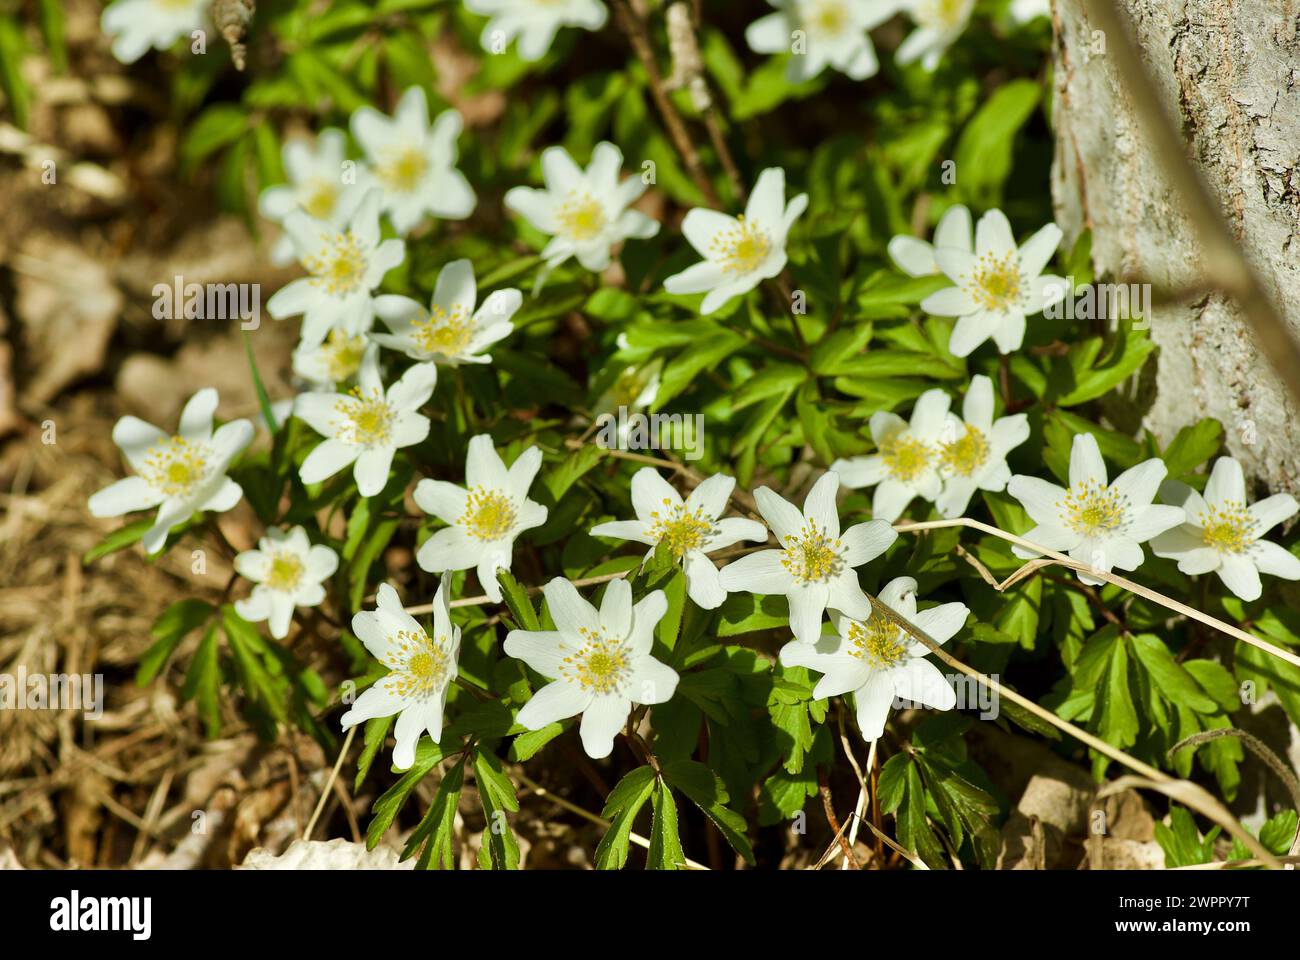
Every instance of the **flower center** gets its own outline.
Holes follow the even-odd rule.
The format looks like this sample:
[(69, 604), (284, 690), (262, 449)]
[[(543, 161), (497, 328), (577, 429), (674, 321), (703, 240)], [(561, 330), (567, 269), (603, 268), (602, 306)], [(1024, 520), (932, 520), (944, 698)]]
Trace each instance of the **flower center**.
[(1202, 537), (1205, 544), (1222, 552), (1233, 553), (1242, 553), (1255, 541), (1254, 530), (1255, 523), (1242, 502), (1230, 501), (1217, 506), (1210, 506), (1201, 514)]
[(787, 539), (781, 560), (782, 564), (798, 583), (804, 583), (825, 581), (842, 570), (843, 564), (838, 552), (841, 546), (841, 540), (830, 538), (811, 521), (806, 521), (803, 530)]
[(610, 694), (618, 691), (629, 666), (628, 652), (623, 642), (605, 638), (601, 633), (583, 628), (579, 631), (585, 644), (579, 651), (564, 658), (561, 665), (561, 671), (565, 678), (580, 685), (584, 690), (599, 694)]
[(407, 146), (390, 152), (378, 166), (376, 172), (380, 179), (396, 192), (412, 192), (423, 178), (428, 168), (427, 156), (415, 146)]
[(426, 698), (436, 692), (444, 683), (449, 671), (450, 660), (445, 651), (445, 638), (439, 637), (439, 644), (435, 645), (424, 631), (402, 631), (390, 640), (390, 648), (384, 662), (392, 671), (385, 681), (398, 696), (405, 698)]
[(810, 32), (825, 37), (834, 37), (843, 32), (848, 23), (848, 14), (844, 4), (839, 0), (823, 0), (823, 2), (813, 4), (804, 19)]
[(982, 431), (967, 424), (964, 435), (951, 443), (941, 444), (940, 458), (943, 467), (952, 473), (964, 477), (971, 477), (988, 461), (990, 453), (989, 445)]
[(430, 314), (423, 320), (416, 321), (413, 325), (413, 337), (425, 353), (436, 353), (453, 357), (463, 352), (468, 345), (473, 332), (473, 324), (467, 309), (459, 304), (448, 312), (435, 303)]
[(985, 253), (977, 262), (972, 277), (969, 292), (972, 298), (982, 307), (993, 310), (1005, 310), (1018, 307), (1022, 300), (1022, 281), (1018, 253), (1013, 251), (1000, 258)]
[(1068, 492), (1063, 502), (1057, 504), (1066, 521), (1075, 532), (1090, 536), (1113, 531), (1122, 526), (1125, 518), (1126, 501), (1118, 492), (1093, 481), (1088, 481), (1077, 485)]
[(771, 249), (771, 242), (768, 233), (747, 220), (742, 216), (738, 217), (736, 225), (719, 232), (710, 242), (711, 258), (720, 261), (725, 272), (748, 273), (758, 268), (766, 259)]
[(513, 529), (516, 519), (516, 509), (510, 498), (502, 492), (476, 487), (470, 489), (465, 511), (459, 522), (475, 537), (482, 541), (496, 540), (504, 537)]
[(335, 409), (344, 418), (337, 430), (338, 439), (357, 445), (366, 446), (383, 445), (389, 438), (396, 415), (379, 390), (373, 390), (368, 393), (355, 386), (349, 394), (338, 402)]
[(331, 331), (321, 348), (326, 370), (332, 382), (339, 383), (347, 380), (359, 369), (364, 353), (366, 345), (364, 338), (360, 336), (351, 337), (338, 328)]
[(691, 550), (702, 548), (712, 528), (710, 520), (702, 515), (702, 507), (690, 513), (684, 504), (675, 505), (667, 498), (663, 499), (664, 511), (651, 511), (650, 516), (654, 521), (647, 534), (658, 543), (665, 543), (678, 560)]
[(192, 443), (180, 436), (173, 436), (154, 445), (146, 455), (141, 473), (150, 485), (167, 496), (179, 496), (187, 494), (205, 478), (208, 471), (206, 457), (208, 452), (206, 447)]
[(299, 558), (291, 553), (284, 552), (275, 555), (271, 562), (270, 570), (265, 581), (266, 585), (276, 590), (288, 592), (296, 588), (302, 577), (304, 570), (303, 564)]
[(865, 624), (857, 621), (850, 622), (847, 638), (851, 646), (849, 654), (865, 661), (873, 668), (887, 668), (895, 666), (904, 660), (908, 651), (899, 628), (882, 616), (873, 613)]
[(579, 242), (589, 240), (597, 236), (605, 226), (606, 220), (603, 206), (588, 194), (574, 191), (558, 209), (557, 216), (563, 230), (574, 240)]
[(318, 253), (304, 260), (303, 265), (312, 275), (312, 282), (324, 288), (327, 293), (337, 296), (345, 296), (361, 289), (367, 269), (367, 260), (350, 230), (343, 233), (335, 234)]
[(886, 439), (880, 448), (880, 453), (887, 469), (892, 477), (903, 482), (913, 481), (930, 466), (932, 454), (931, 446), (917, 438), (903, 434)]
[(338, 189), (335, 183), (323, 178), (313, 178), (307, 186), (302, 196), (301, 205), (304, 210), (314, 218), (322, 220), (327, 219), (334, 210), (337, 201)]

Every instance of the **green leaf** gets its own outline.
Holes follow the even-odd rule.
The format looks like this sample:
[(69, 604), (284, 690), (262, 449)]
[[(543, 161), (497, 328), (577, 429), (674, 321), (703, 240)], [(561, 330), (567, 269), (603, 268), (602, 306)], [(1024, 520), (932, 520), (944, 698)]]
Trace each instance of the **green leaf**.
[(505, 815), (507, 811), (517, 814), (519, 807), (514, 785), (504, 772), (500, 759), (492, 753), (479, 748), (474, 753), (474, 768), (486, 824), (479, 858), (480, 866), (513, 871), (519, 867), (520, 854), (517, 841)]
[(542, 630), (541, 622), (525, 588), (506, 570), (499, 570), (498, 576), (503, 598), (510, 612), (521, 630), (536, 632)]
[(1149, 634), (1140, 634), (1132, 638), (1134, 653), (1150, 675), (1158, 690), (1172, 702), (1189, 708), (1199, 713), (1218, 713), (1218, 706), (1214, 700), (1204, 694), (1195, 680), (1183, 667), (1176, 662), (1166, 646), (1159, 638)]
[(187, 701), (194, 700), (205, 728), (205, 735), (210, 739), (215, 739), (220, 733), (221, 728), (219, 699), (220, 673), (218, 662), (218, 623), (214, 621), (207, 629), (190, 663), (182, 689), (182, 698)]
[(1007, 82), (996, 88), (963, 129), (955, 150), (954, 157), (958, 173), (957, 184), (962, 196), (982, 207), (998, 206), (1001, 202), (1003, 185), (1011, 173), (1016, 134), (1031, 116), (1041, 97), (1041, 86), (1036, 80), (1022, 79)]
[(272, 409), (271, 403), (258, 369), (247, 330), (242, 330), (243, 342), (253, 384), (263, 418), (273, 437), (278, 431), (279, 427)]
[(192, 171), (204, 158), (240, 139), (248, 128), (248, 116), (243, 108), (227, 103), (218, 103), (209, 107), (190, 125), (180, 147), (181, 170), (185, 173)]
[(746, 826), (744, 818), (726, 807), (728, 795), (720, 778), (704, 764), (689, 760), (679, 760), (664, 764), (662, 774), (665, 779), (684, 794), (704, 812), (736, 851), (751, 865), (755, 862), (752, 848), (745, 834)]
[(679, 837), (677, 809), (671, 788), (661, 780), (656, 780), (652, 801), (653, 806), (650, 844), (647, 856), (647, 869), (676, 870), (684, 867), (686, 858)]
[(1205, 418), (1192, 425), (1181, 428), (1161, 456), (1166, 465), (1169, 477), (1176, 478), (1192, 472), (1212, 457), (1221, 447), (1224, 434), (1223, 425), (1213, 418)]
[(366, 721), (363, 736), (364, 745), (357, 764), (357, 772), (354, 782), (354, 791), (359, 791), (379, 751), (386, 741), (387, 735), (395, 718), (395, 714), (385, 717), (377, 717)]
[(530, 759), (548, 743), (565, 730), (563, 723), (555, 722), (540, 729), (519, 734), (512, 742), (507, 755), (512, 762), (523, 762)]
[(417, 865), (418, 869), (452, 869), (455, 865), (453, 846), (454, 824), (463, 783), (463, 775), (467, 757), (463, 757), (445, 773), (434, 799), (424, 817), (408, 839), (400, 859), (405, 860), (424, 844)]
[(148, 517), (128, 524), (110, 533), (98, 544), (86, 552), (82, 558), (83, 565), (88, 565), (103, 557), (135, 544), (152, 528), (155, 522), (154, 518)]
[(596, 867), (603, 870), (621, 869), (626, 863), (628, 853), (629, 837), (635, 817), (653, 792), (656, 781), (655, 772), (647, 765), (633, 769), (611, 791), (601, 815), (612, 820), (611, 825), (599, 843), (596, 853)]
[(444, 757), (439, 746), (426, 738), (420, 741), (413, 764), (392, 787), (379, 797), (372, 806), (373, 817), (367, 829), (366, 849), (373, 850), (394, 820), (415, 787)]
[(200, 599), (185, 599), (171, 604), (156, 620), (150, 633), (156, 640), (141, 657), (136, 677), (136, 684), (143, 687), (150, 683), (183, 639), (189, 634), (208, 621), (216, 609), (210, 604)]

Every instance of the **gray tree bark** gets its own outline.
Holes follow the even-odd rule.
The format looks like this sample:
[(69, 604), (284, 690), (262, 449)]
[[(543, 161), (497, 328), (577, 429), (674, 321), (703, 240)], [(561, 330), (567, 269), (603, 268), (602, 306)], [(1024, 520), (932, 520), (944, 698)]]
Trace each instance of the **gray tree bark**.
[[(1228, 450), (1270, 488), (1300, 494), (1300, 417), (1231, 302), (1204, 287), (1199, 242), (1176, 193), (1172, 191), (1114, 65), (1087, 14), (1084, 0), (1052, 0), (1055, 40), (1053, 117), (1057, 140), (1052, 182), (1057, 218), (1069, 241), (1091, 228), (1093, 261), (1099, 276), (1149, 281), (1159, 289), (1188, 292), (1176, 301), (1154, 307), (1150, 333), (1159, 347), (1154, 394), (1143, 420), (1163, 441), (1202, 416), (1214, 416), (1226, 426)], [(1300, 335), (1300, 78), (1300, 0), (1120, 0), (1161, 100), (1182, 129), (1190, 155), (1219, 201), (1227, 220), (1295, 337)]]

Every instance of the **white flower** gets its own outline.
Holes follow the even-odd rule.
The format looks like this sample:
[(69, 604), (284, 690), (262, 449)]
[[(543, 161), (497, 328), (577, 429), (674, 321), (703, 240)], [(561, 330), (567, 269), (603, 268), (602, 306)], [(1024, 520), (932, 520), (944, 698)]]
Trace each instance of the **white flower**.
[(994, 398), (992, 381), (987, 376), (975, 375), (964, 398), (962, 418), (949, 413), (938, 447), (940, 472), (943, 478), (943, 488), (935, 503), (942, 516), (949, 519), (963, 515), (976, 489), (998, 492), (1004, 490), (1011, 475), (1006, 460), (1008, 453), (1028, 439), (1030, 433), (1026, 414), (1018, 414), (993, 420)]
[[(656, 358), (641, 366), (627, 366), (615, 380), (597, 399), (593, 405), (593, 420), (596, 424), (615, 423), (619, 444), (626, 444), (633, 421), (627, 414), (649, 407), (655, 400), (660, 386), (663, 363), (662, 358)], [(625, 347), (626, 343), (620, 342), (620, 350)], [(620, 340), (625, 340), (625, 334), (620, 334)]]
[(944, 389), (933, 389), (925, 392), (917, 399), (909, 423), (893, 412), (879, 411), (871, 416), (869, 426), (877, 450), (875, 454), (835, 460), (830, 469), (838, 475), (846, 487), (853, 489), (876, 485), (872, 507), (873, 518), (893, 524), (917, 495), (932, 502), (940, 495), (942, 480), (940, 474), (941, 456), (940, 445), (951, 399)]
[(600, 30), (607, 22), (608, 10), (600, 0), (465, 0), (465, 6), (470, 12), (491, 18), (482, 31), (481, 44), (485, 51), (495, 54), (503, 53), (513, 39), (518, 38), (518, 54), (522, 60), (531, 62), (541, 59), (548, 51), (558, 30), (563, 26), (579, 27), (592, 31)]
[(1155, 556), (1175, 559), (1182, 574), (1193, 575), (1214, 572), (1234, 594), (1246, 601), (1258, 599), (1262, 592), (1260, 572), (1291, 580), (1300, 579), (1300, 559), (1279, 545), (1261, 539), (1269, 529), (1300, 511), (1296, 498), (1281, 492), (1247, 507), (1245, 482), (1240, 462), (1227, 456), (1217, 459), (1205, 487), (1204, 497), (1185, 484), (1167, 479), (1160, 489), (1162, 499), (1185, 509), (1186, 522), (1153, 538), (1150, 545)]
[(878, 72), (879, 64), (874, 47), (867, 32), (893, 16), (902, 0), (768, 0), (778, 10), (750, 24), (745, 32), (746, 42), (753, 52), (769, 54), (793, 53), (788, 64), (788, 78), (796, 83), (814, 79), (828, 65), (856, 80), (866, 79)]
[(430, 126), (426, 98), (422, 87), (410, 87), (402, 96), (391, 119), (369, 105), (360, 107), (352, 115), (349, 126), (370, 163), (365, 182), (382, 191), (382, 208), (399, 234), (405, 235), (422, 220), (426, 212), (443, 219), (465, 219), (476, 206), (476, 196), (467, 179), (455, 166), (458, 156), (456, 141), (463, 127), (461, 114), (453, 109), (442, 111)]
[(151, 47), (162, 50), (170, 47), (176, 40), (204, 27), (206, 9), (210, 0), (118, 0), (102, 11), (101, 24), (104, 33), (113, 36), (112, 53), (122, 63), (134, 63)]
[(302, 210), (291, 211), (284, 219), (284, 227), (292, 242), (299, 260), (310, 276), (296, 279), (275, 293), (267, 302), (267, 310), (275, 320), (302, 314), (301, 338), (304, 345), (313, 346), (322, 342), (331, 330), (340, 329), (350, 335), (367, 332), (373, 320), (373, 292), (388, 272), (403, 261), (405, 250), (403, 241), (396, 239), (381, 240), (378, 219), (379, 191), (367, 191), (344, 228), (314, 218)]
[(327, 546), (311, 544), (303, 527), (296, 526), (287, 531), (271, 528), (259, 542), (259, 549), (241, 552), (234, 559), (235, 571), (256, 584), (248, 598), (236, 601), (234, 606), (240, 617), (249, 622), (269, 621), (271, 635), (278, 640), (286, 637), (295, 607), (315, 607), (326, 597), (322, 582), (334, 574), (338, 566), (338, 555)]
[(300, 343), (292, 355), (292, 366), (295, 373), (319, 389), (331, 390), (335, 385), (346, 382), (357, 374), (368, 352), (377, 352), (379, 346), (368, 342), (362, 334), (351, 335), (340, 329), (330, 330), (325, 340), (316, 345)]
[(620, 180), (623, 155), (613, 143), (601, 142), (593, 150), (591, 161), (585, 171), (579, 168), (564, 148), (556, 146), (545, 149), (541, 158), (545, 190), (517, 186), (506, 192), (505, 205), (528, 220), (534, 228), (553, 237), (541, 253), (549, 272), (573, 255), (585, 269), (596, 272), (605, 270), (611, 262), (611, 248), (629, 238), (649, 238), (658, 234), (659, 224), (647, 215), (627, 208), (645, 192), (647, 185), (639, 175)]
[[(1009, 494), (1020, 501), (1037, 526), (1023, 535), (1024, 539), (1048, 549), (1067, 553), (1073, 559), (1105, 572), (1115, 568), (1132, 572), (1143, 562), (1144, 554), (1139, 544), (1185, 521), (1186, 515), (1182, 507), (1151, 504), (1168, 468), (1159, 458), (1152, 458), (1120, 474), (1110, 485), (1095, 436), (1088, 432), (1074, 436), (1070, 461), (1068, 490), (1042, 479), (1023, 475), (1013, 476), (1006, 487)], [(1023, 559), (1033, 559), (1040, 554), (1014, 545), (1013, 552)], [(1103, 582), (1079, 572), (1079, 580), (1095, 586)]]
[(972, 222), (969, 209), (960, 203), (948, 208), (940, 219), (935, 229), (933, 245), (911, 235), (894, 235), (887, 246), (888, 254), (901, 271), (913, 277), (933, 275), (941, 272), (936, 257), (936, 247), (950, 247), (970, 253), (974, 250)]
[(807, 206), (808, 196), (801, 193), (785, 204), (785, 174), (781, 168), (768, 168), (761, 173), (747, 204), (746, 213), (738, 218), (705, 208), (691, 209), (683, 220), (682, 232), (704, 261), (666, 279), (663, 287), (671, 294), (707, 293), (700, 308), (701, 315), (711, 313), (733, 298), (754, 289), (762, 280), (774, 277), (784, 269), (787, 261), (785, 246), (790, 228)]
[(450, 526), (433, 534), (419, 549), (416, 561), (423, 570), (438, 573), (475, 567), (481, 587), (494, 602), (501, 602), (501, 590), (496, 574), (498, 569), (510, 570), (514, 541), (521, 532), (544, 524), (548, 510), (526, 496), (542, 463), (541, 449), (531, 446), (507, 469), (486, 433), (471, 438), (466, 459), (466, 488), (447, 482), (423, 478), (414, 491), (414, 501), (420, 509), (443, 520)]
[(388, 482), (394, 451), (423, 441), (429, 433), (430, 420), (416, 411), (431, 398), (436, 382), (436, 367), (431, 364), (419, 364), (410, 368), (384, 392), (375, 353), (369, 353), (358, 371), (358, 386), (347, 394), (316, 392), (300, 394), (295, 403), (294, 414), (326, 438), (314, 448), (301, 465), (300, 476), (304, 484), (321, 482), (351, 465), (359, 493), (364, 497), (375, 496)]
[(382, 346), (399, 351), (418, 361), (457, 365), (461, 363), (491, 363), (490, 356), (480, 352), (508, 335), (514, 328), (510, 320), (523, 301), (520, 291), (512, 288), (497, 291), (490, 295), (476, 312), (477, 289), (472, 263), (464, 258), (447, 264), (439, 273), (430, 307), (427, 311), (416, 301), (404, 296), (384, 295), (375, 300), (375, 311), (393, 333), (389, 334), (372, 333), (371, 338)]
[(904, 8), (917, 25), (898, 48), (895, 55), (896, 62), (905, 65), (920, 59), (925, 70), (932, 71), (937, 67), (942, 55), (958, 38), (965, 29), (976, 0), (906, 0)]
[(790, 625), (796, 640), (813, 643), (821, 633), (822, 613), (827, 607), (861, 619), (870, 616), (872, 606), (860, 587), (855, 569), (881, 555), (899, 536), (886, 521), (874, 520), (852, 526), (841, 535), (836, 500), (840, 477), (829, 471), (815, 483), (805, 500), (803, 512), (767, 487), (759, 487), (754, 494), (760, 512), (783, 548), (761, 551), (742, 557), (723, 568), (720, 574), (721, 587), (728, 592), (742, 591), (766, 595), (784, 594), (788, 597)]
[(147, 554), (161, 551), (169, 531), (199, 511), (224, 512), (234, 507), (242, 497), (242, 487), (225, 475), (233, 458), (249, 444), (255, 432), (250, 420), (232, 420), (213, 431), (213, 415), (218, 403), (218, 392), (207, 387), (194, 395), (182, 410), (177, 435), (169, 436), (158, 428), (133, 416), (122, 417), (114, 426), (113, 439), (136, 473), (93, 494), (89, 499), (89, 512), (96, 517), (113, 517), (159, 506), (155, 524), (141, 539)]
[(920, 307), (933, 315), (958, 317), (950, 338), (949, 349), (956, 357), (965, 357), (991, 336), (1002, 354), (1020, 349), (1026, 327), (1025, 316), (1035, 314), (1066, 296), (1065, 281), (1053, 275), (1040, 275), (1059, 244), (1062, 232), (1055, 224), (1045, 225), (1018, 249), (1005, 214), (996, 209), (988, 211), (978, 222), (974, 252), (954, 247), (938, 246), (934, 252), (940, 269), (956, 284), (928, 296)]
[[(282, 148), (283, 167), (289, 183), (267, 187), (259, 197), (259, 211), (263, 217), (278, 224), (292, 211), (301, 209), (317, 220), (328, 223), (340, 229), (346, 226), (352, 213), (364, 194), (364, 190), (354, 186), (349, 189), (343, 181), (346, 146), (344, 133), (336, 129), (326, 129), (310, 144), (302, 139), (288, 140)], [(293, 242), (287, 234), (280, 237), (270, 254), (274, 264), (283, 265), (295, 260)]]
[(608, 583), (599, 611), (579, 594), (573, 583), (558, 577), (546, 585), (543, 591), (556, 631), (510, 631), (503, 646), (506, 654), (524, 661), (532, 670), (554, 681), (539, 689), (517, 714), (517, 722), (532, 731), (582, 713), (580, 732), (585, 752), (594, 759), (610, 755), (614, 737), (626, 724), (633, 704), (657, 704), (670, 700), (680, 679), (675, 671), (650, 655), (656, 626), (666, 611), (667, 604), (663, 591), (652, 591), (633, 607), (631, 585), (624, 579)]
[(601, 523), (591, 529), (591, 535), (636, 541), (650, 546), (649, 556), (660, 543), (665, 544), (675, 558), (683, 563), (689, 596), (702, 609), (713, 609), (721, 605), (727, 595), (720, 582), (718, 570), (706, 554), (746, 540), (762, 542), (767, 538), (767, 530), (757, 521), (737, 517), (721, 518), (735, 483), (734, 477), (718, 474), (708, 477), (692, 491), (686, 500), (651, 467), (638, 470), (632, 480), (631, 497), (638, 520)]
[(440, 583), (433, 602), (433, 637), (403, 608), (394, 587), (386, 583), (378, 586), (376, 610), (356, 613), (352, 621), (352, 630), (374, 657), (391, 671), (362, 693), (341, 719), (343, 730), (372, 719), (399, 714), (395, 727), (394, 767), (404, 771), (414, 763), (416, 746), (422, 733), (427, 731), (435, 743), (441, 739), (447, 689), (458, 673), (457, 663), (461, 634), (460, 627), (452, 624), (445, 579)]
[[(812, 693), (816, 699), (854, 693), (857, 721), (865, 741), (879, 740), (895, 698), (941, 710), (951, 710), (956, 704), (955, 692), (938, 668), (925, 658), (931, 651), (877, 611), (865, 620), (841, 616), (836, 619), (837, 636), (831, 649), (823, 649), (828, 644), (790, 643), (783, 648), (779, 657), (784, 665), (808, 667), (823, 674)], [(941, 645), (958, 632), (968, 618), (968, 608), (958, 601), (916, 612), (916, 580), (900, 576), (886, 584), (878, 595), (878, 601)]]

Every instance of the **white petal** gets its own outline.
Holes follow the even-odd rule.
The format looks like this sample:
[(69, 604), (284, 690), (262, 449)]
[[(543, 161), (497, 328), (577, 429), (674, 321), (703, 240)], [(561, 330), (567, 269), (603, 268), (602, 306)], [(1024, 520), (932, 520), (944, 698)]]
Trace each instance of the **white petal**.
[(939, 710), (950, 710), (956, 705), (955, 691), (939, 669), (932, 663), (924, 659), (913, 659), (894, 671), (892, 677), (895, 692), (898, 697)]
[(594, 759), (606, 757), (612, 752), (614, 739), (627, 721), (631, 708), (631, 703), (627, 698), (616, 695), (596, 696), (583, 712), (580, 728), (580, 734), (585, 752)]
[(600, 622), (596, 609), (582, 597), (572, 583), (560, 576), (551, 580), (543, 589), (544, 596), (553, 621), (561, 632), (572, 636), (584, 631), (599, 631)]
[(137, 475), (119, 480), (89, 497), (88, 508), (92, 516), (105, 518), (121, 516), (126, 513), (153, 508), (163, 501), (163, 495), (153, 490), (145, 480)]
[(1163, 461), (1153, 457), (1125, 471), (1116, 478), (1113, 485), (1114, 489), (1127, 499), (1132, 508), (1139, 508), (1150, 505), (1167, 473), (1167, 468)]
[(1217, 572), (1224, 585), (1242, 600), (1251, 601), (1258, 599), (1262, 592), (1262, 586), (1257, 568), (1248, 558), (1236, 555), (1225, 555)]
[(793, 586), (793, 579), (781, 562), (783, 552), (778, 550), (764, 550), (737, 559), (722, 569), (719, 574), (722, 587), (729, 592), (747, 592), (766, 595), (784, 594)]
[(1280, 493), (1266, 498), (1250, 506), (1247, 511), (1254, 522), (1253, 534), (1257, 537), (1261, 536), (1273, 527), (1295, 514), (1300, 507), (1290, 494)]
[(727, 594), (721, 583), (720, 573), (713, 562), (701, 551), (689, 551), (684, 560), (684, 568), (688, 595), (693, 602), (702, 609), (709, 610), (716, 609), (725, 601)]
[(1107, 472), (1095, 436), (1091, 433), (1075, 434), (1072, 444), (1069, 472), (1069, 479), (1071, 488), (1090, 483), (1102, 486), (1107, 485)]
[(653, 657), (643, 656), (633, 663), (626, 681), (625, 689), (629, 698), (635, 703), (652, 705), (666, 702), (673, 696), (680, 676), (674, 670)]
[(539, 689), (519, 712), (516, 721), (530, 730), (536, 730), (558, 721), (574, 716), (588, 708), (594, 698), (577, 685), (559, 679)]
[(855, 692), (857, 722), (865, 740), (869, 741), (877, 740), (883, 735), (884, 727), (894, 700), (894, 686), (889, 676), (884, 671), (873, 670), (865, 683)]
[(1204, 498), (1207, 503), (1217, 505), (1232, 502), (1244, 504), (1247, 496), (1244, 475), (1240, 463), (1233, 458), (1224, 456), (1217, 459), (1205, 486)]
[(532, 669), (543, 676), (553, 679), (560, 677), (563, 661), (568, 652), (563, 634), (553, 631), (533, 631), (513, 630), (507, 636), (503, 646), (504, 652), (511, 657), (522, 660)]
[(764, 486), (754, 491), (754, 497), (760, 513), (764, 518), (775, 536), (783, 543), (789, 538), (800, 533), (804, 525), (804, 516), (800, 510), (768, 487)]
[(425, 478), (418, 483), (413, 494), (414, 503), (426, 513), (435, 516), (449, 524), (453, 524), (465, 513), (468, 493), (464, 488), (448, 482)]
[(1260, 572), (1290, 580), (1300, 579), (1300, 558), (1277, 544), (1267, 541), (1258, 541), (1252, 547), (1250, 558)]

